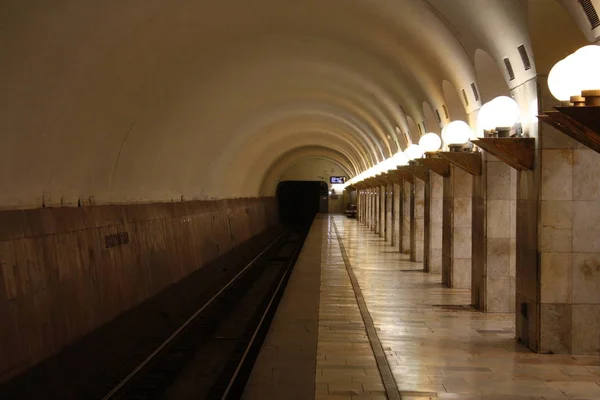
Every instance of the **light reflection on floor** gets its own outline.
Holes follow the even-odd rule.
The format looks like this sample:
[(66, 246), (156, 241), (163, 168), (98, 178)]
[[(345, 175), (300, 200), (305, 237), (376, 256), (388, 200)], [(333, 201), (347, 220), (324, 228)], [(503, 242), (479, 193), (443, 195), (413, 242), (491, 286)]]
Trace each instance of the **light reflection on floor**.
[[(514, 340), (514, 315), (484, 314), (470, 309), (470, 290), (450, 290), (441, 286), (441, 275), (423, 273), (420, 264), (409, 262), (408, 256), (393, 252), (390, 245), (356, 221), (335, 215), (330, 221), (335, 221), (374, 322), (403, 399), (425, 399), (429, 398), (452, 399), (600, 399), (600, 357), (586, 356), (540, 355), (531, 352)], [(344, 281), (344, 274), (334, 268), (344, 269), (334, 231), (329, 227), (326, 247), (335, 254), (337, 263), (329, 266), (328, 285), (322, 285), (322, 297), (332, 287), (336, 287), (336, 279)], [(336, 395), (322, 398), (351, 398), (352, 391), (343, 396), (339, 390)], [(348, 291), (349, 281), (343, 291), (348, 302), (352, 300)], [(384, 398), (381, 394), (373, 393), (373, 398)], [(356, 319), (356, 310), (352, 310), (352, 317)]]

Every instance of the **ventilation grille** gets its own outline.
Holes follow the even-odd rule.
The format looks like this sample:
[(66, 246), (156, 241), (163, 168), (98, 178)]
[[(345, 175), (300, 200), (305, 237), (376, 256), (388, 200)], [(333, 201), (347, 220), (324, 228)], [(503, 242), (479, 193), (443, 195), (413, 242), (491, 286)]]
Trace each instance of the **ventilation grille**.
[(476, 87), (475, 83), (471, 83), (471, 86), (470, 84), (475, 100), (475, 101), (479, 101), (480, 99), (478, 91)]
[(442, 105), (442, 106), (444, 113), (446, 119), (449, 119), (449, 115), (446, 105)]
[(531, 69), (531, 63), (526, 49), (524, 45), (523, 44), (518, 47), (518, 50), (525, 70), (527, 70)]
[(435, 110), (435, 111), (438, 122), (439, 123), (441, 123), (441, 119), (438, 109)]
[(464, 89), (461, 89), (461, 92), (466, 106), (470, 105), (469, 104), (468, 98)]
[(512, 65), (509, 59), (510, 58), (504, 58), (504, 62), (509, 76), (509, 80), (511, 81), (515, 79), (514, 71), (512, 67)]
[(591, 25), (592, 30), (600, 26), (600, 20), (598, 15), (593, 5), (591, 0), (579, 0), (579, 2), (583, 9)]

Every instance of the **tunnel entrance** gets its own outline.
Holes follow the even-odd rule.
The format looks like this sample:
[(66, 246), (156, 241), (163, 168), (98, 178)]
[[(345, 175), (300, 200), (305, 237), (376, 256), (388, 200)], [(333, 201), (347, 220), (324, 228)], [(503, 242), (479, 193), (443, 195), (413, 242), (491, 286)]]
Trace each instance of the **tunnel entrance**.
[(276, 194), (278, 202), (280, 221), (284, 224), (299, 224), (310, 223), (318, 212), (328, 212), (328, 186), (326, 182), (320, 181), (283, 181), (278, 184)]

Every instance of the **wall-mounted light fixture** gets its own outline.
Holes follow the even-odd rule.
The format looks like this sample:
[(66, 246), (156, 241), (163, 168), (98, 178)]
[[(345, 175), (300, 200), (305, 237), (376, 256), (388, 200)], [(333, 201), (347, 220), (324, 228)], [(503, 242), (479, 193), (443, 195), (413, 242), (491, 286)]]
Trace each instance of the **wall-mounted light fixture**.
[(589, 45), (581, 48), (574, 53), (556, 63), (551, 70), (548, 77), (548, 86), (553, 96), (558, 100), (569, 105), (578, 106), (600, 106), (600, 63), (600, 46), (596, 45)]
[(435, 152), (441, 148), (442, 142), (441, 138), (435, 133), (431, 132), (422, 136), (419, 141), (419, 145), (424, 153), (431, 152)]
[(480, 109), (478, 113), (478, 125), (484, 132), (484, 137), (510, 137), (514, 127), (520, 116), (520, 109), (516, 101), (509, 97), (505, 96), (499, 96), (484, 104)]
[(442, 138), (445, 144), (449, 147), (450, 151), (469, 151), (472, 149), (472, 145), (468, 142), (471, 137), (471, 128), (466, 122), (459, 120), (450, 122), (448, 125), (446, 125), (442, 131)]
[(411, 144), (405, 149), (404, 154), (408, 160), (412, 160), (423, 157), (424, 153), (422, 148), (417, 144)]

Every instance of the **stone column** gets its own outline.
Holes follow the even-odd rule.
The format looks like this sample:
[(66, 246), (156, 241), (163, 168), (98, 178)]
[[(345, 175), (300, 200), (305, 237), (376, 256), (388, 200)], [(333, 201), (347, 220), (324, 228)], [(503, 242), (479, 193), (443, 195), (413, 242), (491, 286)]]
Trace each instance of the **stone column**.
[(385, 238), (387, 228), (386, 207), (386, 197), (387, 199), (386, 190), (386, 186), (379, 186), (379, 219), (380, 223), (379, 236)]
[(472, 248), (472, 304), (484, 312), (511, 313), (515, 311), (515, 277), (516, 247), (516, 170), (491, 155), (484, 152), (483, 161), (482, 176), (474, 177)]
[(413, 244), (411, 247), (411, 260), (417, 262), (424, 262), (424, 250), (425, 228), (424, 222), (425, 210), (425, 182), (416, 178), (414, 180), (412, 197), (411, 202), (413, 210)]
[(401, 222), (402, 218), (401, 205), (401, 192), (400, 185), (394, 182), (393, 186), (393, 200), (392, 205), (393, 209), (392, 212), (392, 239), (391, 244), (395, 247), (400, 247)]
[(386, 206), (386, 210), (385, 214), (386, 216), (386, 220), (385, 241), (390, 243), (392, 243), (393, 229), (393, 189), (392, 185), (387, 185), (385, 188), (386, 198), (385, 202)]
[(365, 206), (366, 210), (365, 217), (365, 224), (369, 230), (370, 229), (371, 229), (372, 220), (371, 209), (372, 204), (371, 200), (371, 190), (369, 187), (365, 192)]
[(361, 218), (360, 220), (361, 224), (365, 224), (366, 214), (366, 197), (364, 189), (362, 190), (361, 191)]
[(443, 186), (444, 178), (436, 173), (430, 172), (430, 179), (426, 186), (428, 193), (426, 193), (426, 205), (425, 209), (426, 215), (426, 230), (428, 233), (425, 245), (427, 253), (427, 261), (425, 264), (425, 271), (431, 273), (439, 274), (442, 270), (442, 236), (443, 214)]
[(375, 222), (374, 227), (374, 232), (379, 235), (381, 222), (380, 219), (380, 190), (379, 186), (377, 186), (373, 189), (374, 191), (374, 218)]
[(444, 178), (442, 257), (442, 283), (446, 286), (452, 288), (471, 288), (471, 235), (472, 213), (471, 207), (473, 190), (473, 176), (458, 167), (451, 165), (449, 177)]
[[(578, 354), (600, 354), (600, 154), (571, 139), (567, 136), (546, 125), (540, 124), (538, 135), (535, 171), (520, 172), (518, 177), (517, 224), (517, 303), (516, 318), (518, 339), (535, 351), (543, 353)], [(548, 91), (546, 84), (540, 77), (542, 110), (550, 110), (555, 103)]]
[(375, 193), (373, 188), (371, 188), (370, 199), (371, 210), (370, 215), (371, 219), (371, 223), (370, 227), (371, 231), (375, 231), (376, 227), (376, 217), (375, 219), (376, 213), (376, 208), (375, 206), (376, 202), (376, 198)]
[(411, 188), (412, 184), (403, 180), (402, 185), (402, 225), (401, 236), (402, 240), (400, 249), (402, 253), (410, 255), (411, 251), (411, 195), (412, 191)]

